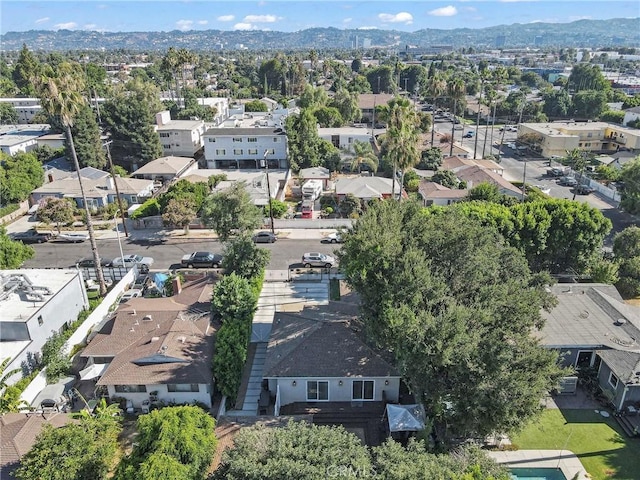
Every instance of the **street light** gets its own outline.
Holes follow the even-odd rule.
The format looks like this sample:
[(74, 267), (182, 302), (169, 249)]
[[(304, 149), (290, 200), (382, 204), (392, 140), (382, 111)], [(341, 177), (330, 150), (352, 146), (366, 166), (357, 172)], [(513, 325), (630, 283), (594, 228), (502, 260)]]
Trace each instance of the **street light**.
[(272, 200), (270, 188), (269, 172), (267, 156), (270, 153), (269, 150), (265, 150), (264, 154), (263, 161), (265, 168), (267, 180), (267, 183), (269, 211), (271, 229), (271, 233), (275, 235), (274, 222), (273, 212), (272, 207)]
[(124, 266), (124, 256), (119, 231), (117, 220), (118, 218), (118, 214), (120, 213), (120, 209), (119, 209), (115, 211), (114, 218), (113, 217), (119, 247), (120, 255)]

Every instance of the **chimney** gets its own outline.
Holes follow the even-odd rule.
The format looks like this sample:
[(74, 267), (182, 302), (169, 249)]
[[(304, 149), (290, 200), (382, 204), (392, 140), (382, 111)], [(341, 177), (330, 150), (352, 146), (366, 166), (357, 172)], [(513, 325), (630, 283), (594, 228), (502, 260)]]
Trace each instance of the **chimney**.
[(181, 283), (180, 278), (176, 276), (172, 281), (173, 289), (173, 294), (176, 295), (181, 293), (182, 287)]
[(110, 175), (106, 177), (106, 185), (107, 189), (112, 190), (116, 189), (115, 188), (114, 180), (112, 176)]

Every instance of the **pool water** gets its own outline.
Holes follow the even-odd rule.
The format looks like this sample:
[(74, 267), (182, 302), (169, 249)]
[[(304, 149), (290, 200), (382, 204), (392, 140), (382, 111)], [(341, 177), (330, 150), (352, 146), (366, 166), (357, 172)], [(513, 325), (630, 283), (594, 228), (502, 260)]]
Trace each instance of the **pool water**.
[(552, 468), (511, 468), (510, 470), (513, 480), (567, 480), (561, 470)]

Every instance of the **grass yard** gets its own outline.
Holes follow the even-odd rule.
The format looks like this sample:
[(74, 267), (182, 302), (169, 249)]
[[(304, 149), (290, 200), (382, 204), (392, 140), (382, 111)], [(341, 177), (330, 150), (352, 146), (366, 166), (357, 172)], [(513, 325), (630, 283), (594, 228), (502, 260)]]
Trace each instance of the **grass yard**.
[(591, 410), (569, 410), (547, 409), (539, 418), (520, 433), (512, 437), (512, 441), (521, 450), (536, 449), (568, 449), (576, 454), (591, 477), (596, 480), (614, 479), (619, 480), (631, 480), (640, 478), (640, 439), (631, 439), (622, 432), (614, 418), (605, 418)]

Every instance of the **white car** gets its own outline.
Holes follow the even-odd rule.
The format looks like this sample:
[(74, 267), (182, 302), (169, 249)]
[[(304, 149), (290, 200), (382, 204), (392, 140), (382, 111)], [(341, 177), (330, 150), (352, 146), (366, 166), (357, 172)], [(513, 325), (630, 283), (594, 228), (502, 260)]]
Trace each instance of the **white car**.
[(324, 238), (322, 240), (323, 243), (342, 243), (343, 239), (340, 233), (335, 232), (328, 235)]
[(304, 253), (301, 264), (302, 263), (305, 268), (316, 267), (321, 267), (330, 268), (334, 266), (336, 262), (335, 258), (329, 255), (324, 254), (315, 252), (309, 253)]
[(143, 293), (142, 289), (132, 289), (125, 291), (120, 298), (119, 303), (124, 303), (128, 301), (128, 300), (132, 298), (140, 297), (144, 294)]
[(148, 270), (152, 265), (154, 261), (152, 257), (145, 257), (138, 255), (130, 254), (132, 255), (126, 255), (123, 257), (118, 257), (113, 260), (111, 264), (114, 267), (123, 267), (130, 268), (135, 265), (139, 266), (143, 270)]

